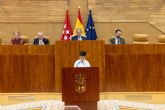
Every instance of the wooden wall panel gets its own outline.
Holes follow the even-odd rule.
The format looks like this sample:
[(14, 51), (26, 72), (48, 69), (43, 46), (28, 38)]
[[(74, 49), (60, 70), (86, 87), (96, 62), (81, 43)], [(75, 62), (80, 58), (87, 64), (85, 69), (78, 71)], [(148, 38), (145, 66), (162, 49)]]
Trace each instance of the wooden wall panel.
[(84, 26), (86, 25), (88, 14), (88, 2), (87, 1), (89, 0), (67, 0), (67, 5), (68, 3), (70, 18), (72, 27), (74, 30), (74, 28), (78, 14), (78, 7), (80, 7), (80, 11), (81, 13), (82, 19)]
[[(55, 90), (55, 68), (54, 70), (55, 63), (55, 59), (54, 55), (55, 49), (54, 45), (46, 46), (29, 46), (28, 49), (28, 59), (29, 59), (28, 63), (29, 67), (28, 70), (32, 70), (33, 71), (29, 71), (31, 81), (30, 90), (36, 92), (40, 91), (41, 92), (54, 92)], [(35, 81), (35, 83), (32, 82)]]
[(105, 59), (105, 71), (106, 69), (105, 76), (105, 91), (118, 92), (148, 92), (161, 91), (165, 91), (165, 86), (164, 82), (165, 78), (164, 74), (165, 74), (164, 68), (165, 62), (165, 49), (164, 45), (124, 45), (112, 46), (106, 45), (105, 48), (106, 54)]
[[(0, 66), (0, 80), (1, 78), (0, 83), (0, 91), (2, 91), (3, 82), (5, 82), (1, 79), (3, 79), (3, 75), (2, 77), (3, 71), (2, 73), (3, 68), (4, 67)], [(3, 60), (1, 59), (0, 59), (0, 64), (2, 64)], [(0, 58), (3, 58), (2, 57), (0, 54)]]
[[(124, 0), (88, 0), (88, 6), (92, 7), (93, 15), (95, 22), (103, 22), (107, 23), (112, 22), (148, 22), (163, 33), (165, 33), (165, 15), (164, 17), (165, 9), (165, 1), (163, 0)], [(131, 28), (135, 28), (137, 27), (133, 27)]]
[(91, 66), (95, 67), (99, 67), (100, 77), (100, 91), (104, 91), (103, 87), (104, 73), (104, 41), (81, 41), (79, 42), (75, 41), (69, 42), (57, 41), (56, 43), (55, 56), (56, 60), (55, 61), (56, 66), (55, 67), (55, 74), (56, 90), (57, 92), (61, 92), (61, 75), (62, 67), (72, 67), (74, 66), (74, 62), (78, 59), (79, 59), (79, 51), (81, 50), (85, 50), (87, 52), (87, 56), (86, 59), (90, 62)]
[(54, 70), (55, 72), (54, 65), (55, 67), (54, 60), (54, 55), (34, 55), (29, 57), (29, 59), (32, 59), (29, 61), (29, 65), (32, 65), (27, 69), (32, 71), (29, 71), (31, 83), (29, 86), (30, 86), (30, 90), (34, 92), (54, 92), (55, 90), (55, 77)]
[(16, 0), (1, 0), (0, 5), (1, 9), (0, 10), (1, 17), (0, 18), (1, 22), (62, 22), (65, 14), (65, 10), (67, 5), (67, 0), (28, 0), (24, 1)]
[(159, 13), (161, 9), (164, 5), (164, 1), (162, 0), (152, 0), (154, 1), (148, 0), (128, 0), (108, 0), (87, 0), (89, 1), (88, 4), (90, 6), (94, 6), (94, 8), (92, 8), (94, 12), (94, 17), (95, 21), (100, 22), (126, 22), (135, 21), (135, 22), (139, 21), (148, 22), (150, 19), (150, 15), (157, 13)]
[(55, 81), (54, 66), (55, 66), (54, 61), (54, 46), (0, 46), (1, 49), (0, 49), (2, 53), (0, 53), (0, 67), (1, 71), (0, 74), (1, 82), (1, 86), (0, 88), (1, 92), (12, 92), (10, 93), (17, 92), (52, 92), (55, 90), (54, 79)]
[(30, 75), (28, 73), (28, 69), (26, 64), (28, 61), (26, 57), (27, 56), (21, 55), (8, 55), (6, 56), (2, 56), (3, 61), (1, 65), (3, 69), (2, 68), (3, 75), (2, 73), (3, 79), (3, 83), (2, 81), (3, 86), (2, 87), (2, 91), (0, 92), (26, 92), (30, 91), (30, 87), (29, 85), (30, 83), (28, 82), (31, 82), (29, 77)]

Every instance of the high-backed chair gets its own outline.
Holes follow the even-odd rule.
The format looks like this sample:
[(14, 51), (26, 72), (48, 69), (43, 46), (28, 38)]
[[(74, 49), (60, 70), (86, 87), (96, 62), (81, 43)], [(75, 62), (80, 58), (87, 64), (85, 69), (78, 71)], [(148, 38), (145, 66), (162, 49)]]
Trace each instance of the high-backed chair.
[[(45, 39), (46, 37), (49, 41), (50, 37), (48, 36), (44, 36)], [(37, 36), (35, 36), (34, 39), (39, 37)]]
[(21, 36), (22, 40), (23, 38), (23, 43), (24, 45), (28, 45), (29, 41), (28, 37), (26, 36)]
[(134, 34), (133, 39), (133, 44), (149, 44), (148, 37), (148, 35), (146, 34)]
[(50, 42), (50, 37), (48, 36), (44, 36), (44, 38), (47, 38)]
[(165, 35), (161, 35), (157, 37), (157, 43), (160, 44), (165, 44)]

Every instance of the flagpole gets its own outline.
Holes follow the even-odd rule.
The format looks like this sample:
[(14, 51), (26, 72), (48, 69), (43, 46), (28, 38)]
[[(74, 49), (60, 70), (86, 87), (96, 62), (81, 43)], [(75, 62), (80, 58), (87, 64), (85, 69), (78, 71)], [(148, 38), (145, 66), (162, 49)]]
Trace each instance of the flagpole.
[(91, 10), (91, 6), (90, 7), (89, 5), (88, 10)]

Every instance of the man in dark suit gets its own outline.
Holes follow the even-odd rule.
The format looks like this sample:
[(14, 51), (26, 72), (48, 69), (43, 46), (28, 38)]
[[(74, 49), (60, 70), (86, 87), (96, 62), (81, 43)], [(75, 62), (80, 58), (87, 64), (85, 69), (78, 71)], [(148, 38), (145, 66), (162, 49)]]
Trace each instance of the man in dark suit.
[(117, 29), (115, 32), (115, 36), (110, 39), (109, 40), (111, 44), (125, 44), (125, 39), (122, 37), (121, 36), (122, 33), (120, 29)]
[(49, 40), (46, 38), (44, 38), (43, 33), (44, 32), (38, 32), (38, 37), (34, 39), (34, 40), (33, 44), (36, 45), (48, 45), (49, 44)]
[(77, 35), (72, 37), (71, 39), (74, 40), (86, 40), (86, 37), (85, 37), (81, 35), (82, 33), (82, 29), (78, 28), (77, 30), (76, 28), (76, 33)]

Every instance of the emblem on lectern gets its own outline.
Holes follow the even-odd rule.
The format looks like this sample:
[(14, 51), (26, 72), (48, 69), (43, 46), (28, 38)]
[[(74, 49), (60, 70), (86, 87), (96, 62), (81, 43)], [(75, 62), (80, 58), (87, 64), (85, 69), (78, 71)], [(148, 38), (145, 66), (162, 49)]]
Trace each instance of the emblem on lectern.
[(82, 93), (86, 91), (86, 75), (81, 73), (80, 73), (76, 75), (75, 76), (75, 91), (79, 93)]

